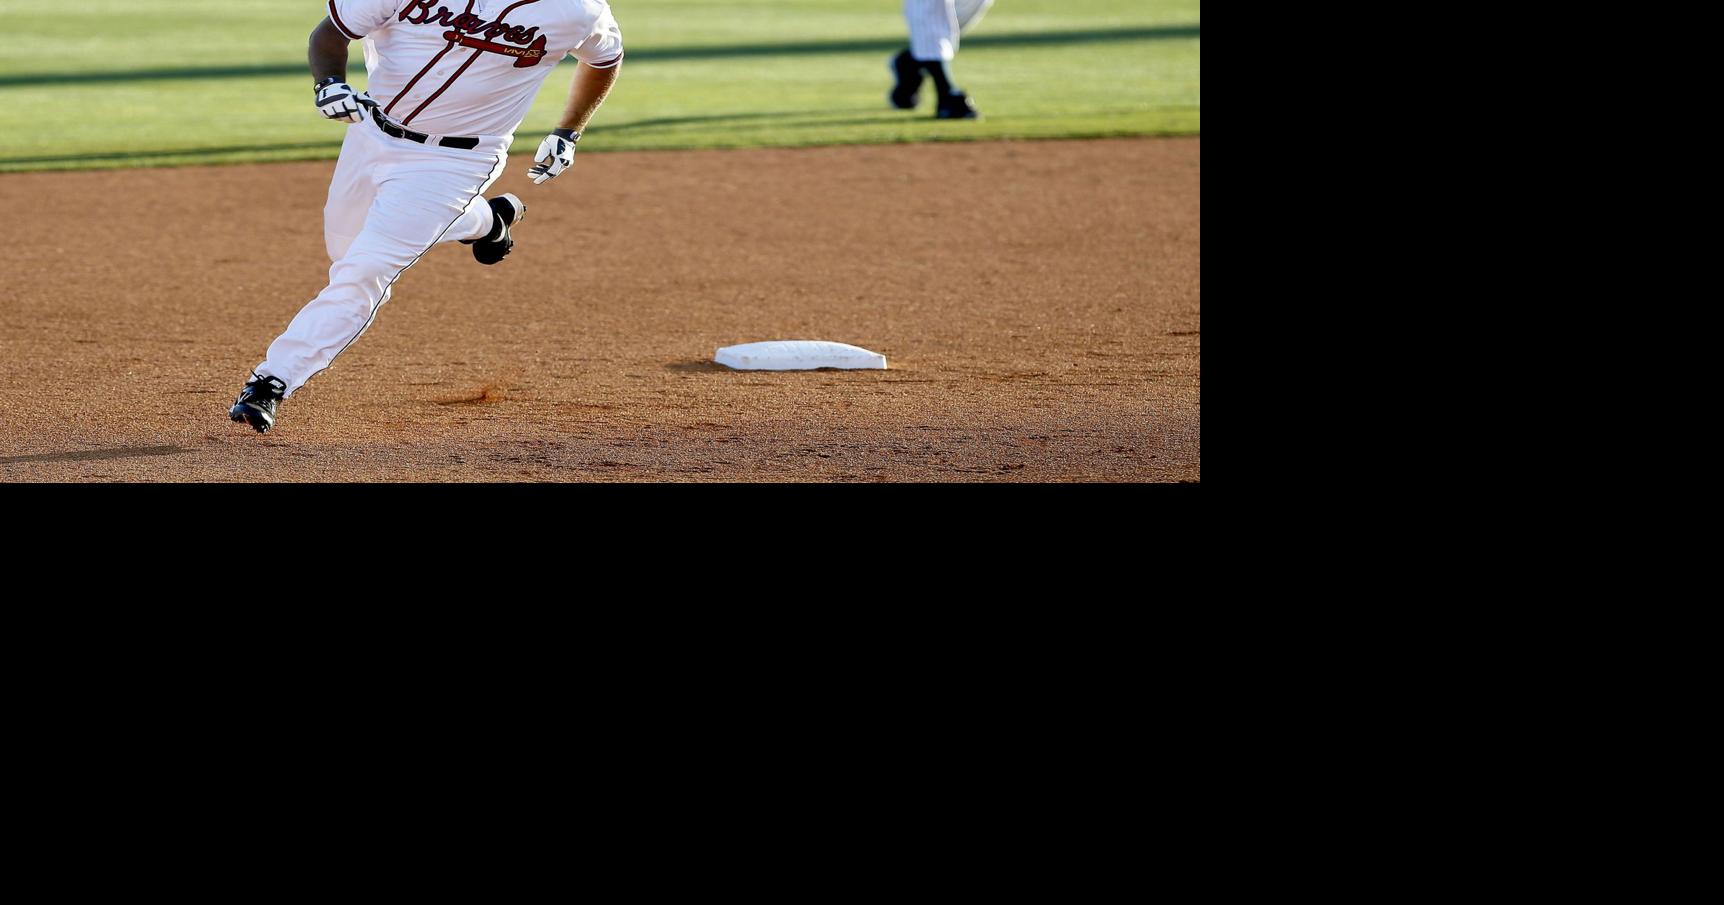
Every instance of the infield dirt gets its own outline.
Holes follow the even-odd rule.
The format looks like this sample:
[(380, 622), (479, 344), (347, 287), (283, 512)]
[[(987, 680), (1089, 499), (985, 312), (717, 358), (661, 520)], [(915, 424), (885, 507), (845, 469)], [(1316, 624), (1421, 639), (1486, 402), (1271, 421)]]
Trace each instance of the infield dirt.
[[(333, 163), (0, 175), (5, 278), (0, 288), (0, 481), (1074, 481), (1200, 481), (1200, 138), (844, 147), (792, 150), (584, 154), (566, 177), (536, 188), (519, 156), (491, 193), (515, 192), (530, 205), (512, 257), (496, 268), (477, 265), (464, 245), (441, 245), (405, 274), (367, 334), (282, 407), (276, 430), (261, 436), (226, 419), (226, 409), (266, 346), (327, 277), (320, 216)], [(849, 342), (887, 355), (888, 371), (779, 373), (735, 372), (710, 362), (716, 347), (774, 338)]]

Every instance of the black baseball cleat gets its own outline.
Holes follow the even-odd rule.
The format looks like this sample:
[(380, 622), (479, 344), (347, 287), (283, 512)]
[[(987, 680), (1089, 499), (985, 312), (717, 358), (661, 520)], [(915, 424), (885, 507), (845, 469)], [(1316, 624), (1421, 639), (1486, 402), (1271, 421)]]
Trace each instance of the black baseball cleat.
[(492, 232), (483, 239), (462, 241), (472, 246), (475, 259), (486, 265), (495, 265), (508, 256), (514, 244), (511, 234), (511, 228), (525, 218), (526, 205), (514, 194), (507, 194), (487, 200), (495, 216), (495, 222)]
[(259, 433), (267, 432), (273, 425), (278, 404), (284, 398), (286, 385), (278, 378), (253, 375), (253, 379), (245, 385), (229, 412), (231, 421), (247, 423)]
[(919, 90), (923, 81), (921, 65), (912, 57), (908, 49), (892, 58), (889, 65), (897, 80), (888, 100), (895, 108), (905, 110), (914, 109), (917, 103)]
[(980, 115), (965, 93), (960, 92), (941, 98), (936, 113), (936, 119), (978, 119)]

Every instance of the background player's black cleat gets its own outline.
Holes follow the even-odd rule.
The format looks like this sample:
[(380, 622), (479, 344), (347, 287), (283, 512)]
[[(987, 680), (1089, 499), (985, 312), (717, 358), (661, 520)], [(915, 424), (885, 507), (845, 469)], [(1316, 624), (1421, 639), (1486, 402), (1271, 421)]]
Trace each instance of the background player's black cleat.
[(526, 205), (514, 194), (506, 194), (497, 198), (488, 199), (488, 203), (495, 214), (495, 223), (492, 231), (485, 239), (463, 240), (465, 244), (472, 244), (475, 258), (482, 264), (495, 265), (508, 256), (514, 244), (511, 234), (511, 228), (525, 217)]
[(277, 406), (284, 396), (286, 389), (285, 384), (277, 378), (254, 375), (254, 379), (245, 385), (230, 412), (230, 420), (247, 423), (259, 433), (267, 432), (273, 425)]
[(909, 49), (900, 53), (891, 60), (890, 66), (896, 78), (896, 83), (888, 98), (894, 107), (905, 110), (914, 109), (918, 99), (918, 93), (923, 81), (921, 65), (912, 57)]
[(935, 116), (940, 119), (979, 119), (979, 113), (966, 95), (962, 93), (957, 93), (941, 98)]

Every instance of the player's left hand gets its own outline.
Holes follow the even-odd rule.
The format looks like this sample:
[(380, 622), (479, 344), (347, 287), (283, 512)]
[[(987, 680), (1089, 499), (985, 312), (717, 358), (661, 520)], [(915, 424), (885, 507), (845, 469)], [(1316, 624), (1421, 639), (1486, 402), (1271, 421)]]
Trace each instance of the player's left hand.
[(529, 169), (529, 173), (535, 184), (539, 185), (559, 175), (572, 166), (580, 133), (565, 129), (556, 129), (541, 144), (535, 156), (535, 166)]

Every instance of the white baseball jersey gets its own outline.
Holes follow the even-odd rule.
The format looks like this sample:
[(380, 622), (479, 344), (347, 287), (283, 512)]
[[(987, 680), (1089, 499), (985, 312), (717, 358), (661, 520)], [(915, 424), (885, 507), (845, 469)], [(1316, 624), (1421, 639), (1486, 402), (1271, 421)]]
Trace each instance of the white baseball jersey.
[(952, 60), (956, 54), (961, 33), (975, 25), (992, 4), (994, 0), (904, 0), (904, 12), (910, 36), (912, 57), (917, 60)]
[[(403, 273), (435, 245), (483, 238), (492, 232), (497, 220), (484, 195), (505, 170), (511, 140), (550, 70), (568, 53), (594, 68), (615, 67), (624, 56), (619, 28), (604, 0), (326, 0), (331, 22), (349, 38), (364, 40), (369, 93), (389, 119), (429, 140), (417, 141), (389, 134), (370, 118), (349, 126), (329, 190), (324, 219), (326, 245), (331, 262), (328, 286), (304, 306), (270, 347), (256, 374), (280, 378), (290, 396), (366, 332)], [(442, 138), (479, 139), (449, 147)]]
[(397, 123), (423, 133), (456, 136), (511, 136), (527, 113), (548, 73), (567, 54), (596, 69), (616, 66), (624, 56), (620, 31), (606, 0), (326, 0), (332, 22), (352, 40), (363, 39), (368, 78), (366, 93), (383, 105), (384, 114)]

